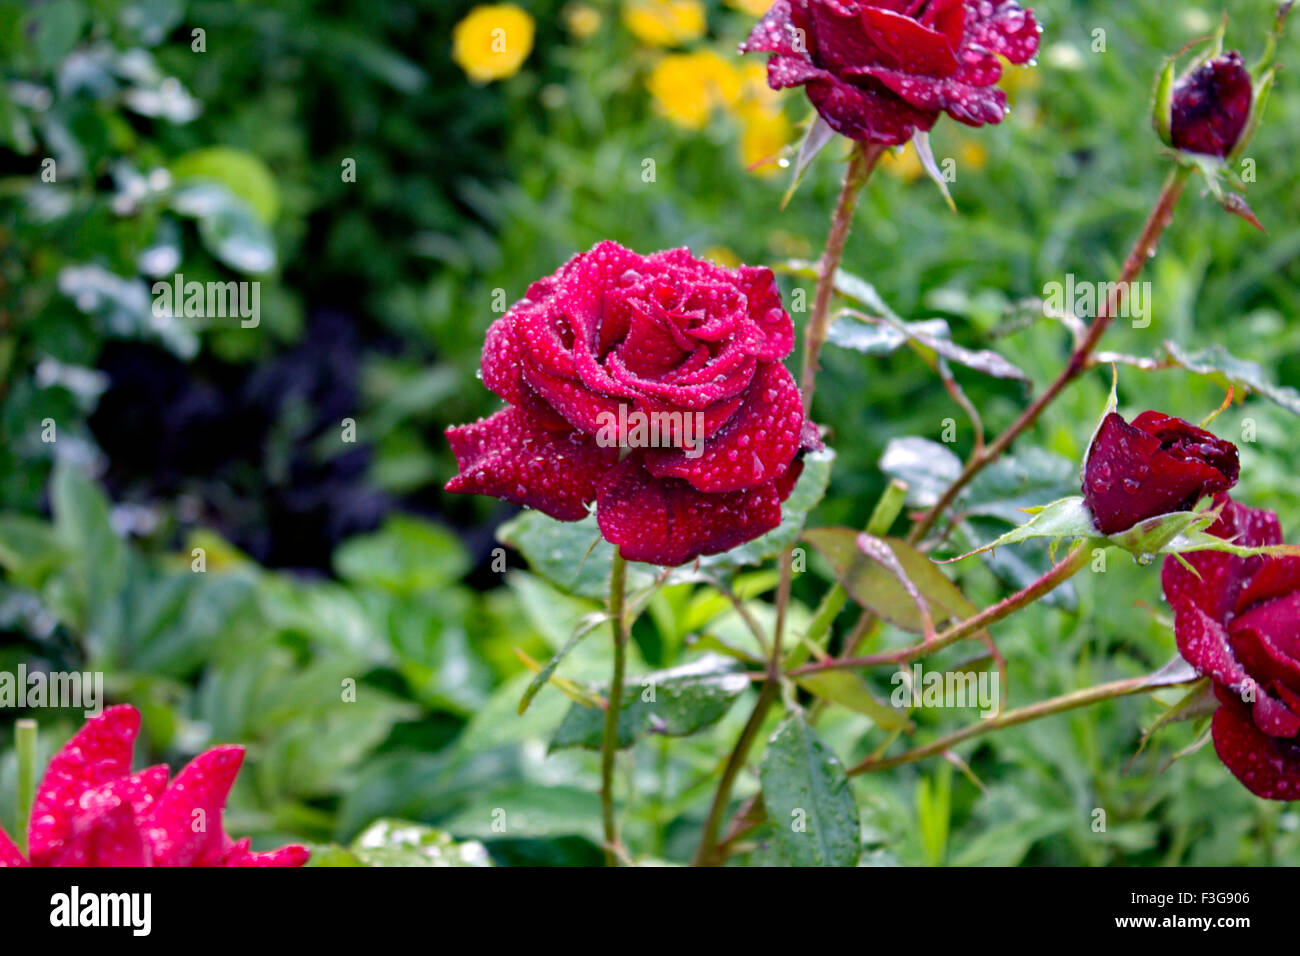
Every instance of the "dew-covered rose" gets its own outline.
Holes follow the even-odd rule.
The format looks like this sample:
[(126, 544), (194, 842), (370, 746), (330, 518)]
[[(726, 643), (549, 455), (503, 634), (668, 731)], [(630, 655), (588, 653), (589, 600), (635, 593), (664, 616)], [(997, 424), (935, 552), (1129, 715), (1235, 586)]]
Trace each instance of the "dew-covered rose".
[[(34, 798), (28, 832), (29, 860), (23, 857), (9, 837), (0, 829), (0, 866), (203, 866), (258, 867), (301, 866), (310, 857), (306, 847), (289, 845), (265, 852), (252, 852), (248, 838), (235, 841), (225, 833), (221, 814), (243, 760), (243, 747), (222, 745), (198, 755), (169, 782), (165, 764), (131, 772), (133, 746), (141, 718), (134, 706), (112, 707), (87, 722), (52, 759)], [(203, 827), (194, 826), (201, 816)]]
[(1116, 413), (1107, 414), (1091, 444), (1084, 470), (1083, 495), (1094, 516), (1098, 530), (1107, 535), (1126, 530), (1142, 520), (1172, 512), (1190, 510), (1201, 497), (1226, 491), (1235, 485), (1239, 471), (1238, 451), (1233, 444), (1183, 420), (1155, 411), (1145, 411), (1129, 423)]
[(1210, 59), (1181, 78), (1173, 88), (1170, 115), (1171, 145), (1183, 150), (1222, 157), (1230, 153), (1238, 141), (1247, 123), (1252, 107), (1252, 81), (1239, 53), (1234, 51)]
[[(1175, 630), (1180, 653), (1198, 672), (1211, 678), (1220, 704), (1212, 717), (1212, 733), (1216, 752), (1225, 765), (1254, 794), (1269, 799), (1300, 800), (1300, 557), (1276, 554), (1242, 558), (1220, 551), (1200, 551), (1182, 555), (1166, 558), (1163, 568), (1163, 590), (1175, 614)], [(1282, 544), (1282, 535), (1276, 513), (1231, 502), (1224, 494), (1217, 502), (1223, 510), (1209, 533), (1243, 546), (1256, 547)]]
[(1001, 56), (1018, 65), (1029, 61), (1038, 50), (1040, 29), (1032, 13), (1012, 0), (776, 0), (740, 49), (744, 52), (769, 52), (768, 81), (773, 90), (802, 85), (818, 112), (834, 130), (852, 139), (892, 146), (908, 141), (916, 131), (929, 131), (942, 112), (971, 127), (1000, 122), (1006, 111), (1006, 95), (995, 86), (1002, 74)]
[(800, 392), (782, 361), (793, 349), (793, 328), (770, 269), (750, 267), (729, 270), (695, 258), (685, 248), (641, 256), (613, 242), (602, 242), (528, 288), (527, 295), (489, 328), (482, 355), (482, 381), (509, 405), (491, 417), (446, 431), (460, 471), (446, 486), (448, 491), (490, 495), (538, 509), (562, 521), (582, 520), (594, 502), (600, 531), (627, 559), (671, 566), (727, 550), (774, 528), (801, 468), (801, 450), (818, 444), (815, 430), (804, 416)]

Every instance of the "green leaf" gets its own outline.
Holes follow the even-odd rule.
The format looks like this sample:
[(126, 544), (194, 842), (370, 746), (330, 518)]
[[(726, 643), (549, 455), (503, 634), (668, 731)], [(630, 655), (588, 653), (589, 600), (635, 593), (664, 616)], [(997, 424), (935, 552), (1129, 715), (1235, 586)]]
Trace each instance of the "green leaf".
[(249, 203), (234, 193), (224, 184), (209, 180), (197, 180), (174, 190), (170, 205), (178, 214), (198, 220), (200, 238), (207, 249), (215, 258), (236, 271), (251, 274), (265, 274), (275, 269), (277, 258), (273, 235), (266, 223), (262, 221)]
[[(857, 544), (859, 533), (847, 528), (819, 528), (805, 532), (804, 537), (830, 564), (839, 582), (857, 603), (898, 627), (918, 633), (923, 630), (923, 622), (913, 597), (895, 574), (860, 551)], [(968, 617), (976, 611), (974, 607), (931, 559), (901, 539), (882, 538), (917, 590), (927, 600), (935, 626), (950, 620)]]
[(442, 824), (447, 831), (458, 836), (490, 839), (513, 838), (544, 838), (569, 835), (580, 835), (596, 841), (601, 839), (601, 807), (596, 793), (574, 787), (562, 786), (548, 787), (525, 784), (516, 784), (480, 793), (466, 806)]
[(1175, 57), (1168, 57), (1158, 77), (1153, 100), (1152, 117), (1153, 125), (1161, 141), (1167, 146), (1172, 146), (1171, 124), (1172, 106), (1172, 93), (1176, 75)]
[(962, 556), (967, 557), (1010, 544), (1035, 538), (1068, 539), (1098, 537), (1099, 533), (1094, 524), (1093, 516), (1080, 495), (1057, 500), (1037, 510), (1030, 520), (977, 549)]
[(175, 180), (180, 183), (196, 179), (217, 182), (245, 201), (263, 223), (270, 225), (278, 218), (280, 201), (275, 179), (266, 164), (257, 156), (248, 152), (223, 146), (214, 146), (191, 151), (182, 155), (172, 162), (171, 171)]
[(366, 586), (399, 594), (415, 594), (441, 588), (458, 580), (469, 568), (469, 558), (459, 538), (441, 526), (405, 515), (392, 515), (377, 532), (348, 539), (336, 550), (333, 561), (335, 570), (342, 578)]
[(763, 799), (784, 857), (796, 866), (855, 866), (860, 853), (861, 839), (860, 817), (851, 786), (839, 759), (821, 740), (802, 714), (794, 714), (785, 720), (770, 739), (760, 767), (760, 777)]
[(395, 867), (487, 867), (492, 865), (485, 846), (477, 841), (458, 842), (448, 833), (425, 825), (390, 819), (382, 819), (373, 823), (357, 836), (350, 849), (361, 865)]
[[(672, 669), (631, 676), (627, 679), (618, 725), (618, 747), (625, 748), (649, 733), (677, 737), (687, 736), (715, 723), (725, 715), (735, 701), (750, 685), (750, 679), (738, 662), (716, 654), (708, 654), (692, 662)], [(596, 750), (601, 748), (605, 710), (573, 704), (551, 741), (551, 751), (575, 746)], [(600, 692), (608, 693), (607, 685)]]
[(927, 174), (940, 189), (946, 203), (951, 211), (956, 213), (955, 204), (951, 196), (944, 176), (935, 160), (927, 131), (918, 130), (913, 137), (913, 144), (921, 163)]
[(802, 675), (796, 678), (796, 683), (811, 693), (869, 717), (880, 727), (887, 730), (899, 730), (910, 732), (916, 728), (906, 714), (878, 700), (872, 693), (863, 679), (857, 674), (841, 670), (829, 670)]
[(518, 707), (518, 714), (524, 714), (535, 697), (550, 680), (564, 659), (583, 639), (602, 623), (611, 619), (608, 613), (595, 612), (580, 621), (569, 639), (552, 657), (544, 667), (533, 677), (521, 698)]
[[(837, 269), (833, 281), (833, 288), (841, 295), (860, 304), (873, 314), (901, 321), (896, 312), (889, 306), (870, 282), (842, 269)], [(791, 275), (809, 281), (817, 281), (819, 277), (819, 268), (817, 263), (806, 260), (791, 259), (772, 267), (775, 272)]]
[(792, 180), (782, 199), (781, 206), (783, 210), (797, 190), (810, 163), (821, 150), (834, 139), (837, 134), (818, 113), (814, 112), (799, 146), (794, 165)]
[(63, 560), (63, 552), (51, 526), (45, 522), (20, 514), (0, 514), (0, 566), (6, 570), (13, 581), (32, 589), (38, 589), (51, 571)]
[(895, 478), (907, 485), (907, 503), (914, 507), (928, 507), (938, 502), (939, 498), (961, 473), (962, 463), (947, 445), (914, 436), (903, 438), (891, 438), (880, 458), (880, 470), (890, 477)]
[(83, 632), (92, 629), (109, 641), (117, 625), (116, 600), (125, 579), (128, 556), (126, 547), (111, 528), (109, 500), (95, 483), (70, 466), (61, 464), (54, 472), (51, 493), (55, 532), (63, 549), (74, 558), (68, 565), (68, 609), (74, 616), (73, 625)]
[(874, 355), (889, 354), (904, 344), (910, 344), (932, 368), (937, 367), (936, 355), (948, 360), (998, 378), (1028, 382), (1028, 375), (997, 353), (990, 350), (970, 350), (953, 342), (948, 324), (943, 318), (914, 322), (902, 322), (887, 318), (870, 316), (851, 310), (844, 310), (830, 327), (828, 343)]
[[(497, 540), (521, 552), (531, 569), (561, 589), (579, 596), (604, 600), (608, 595), (614, 548), (601, 537), (594, 515), (577, 522), (561, 522), (535, 510), (525, 510), (497, 529)], [(650, 565), (630, 563), (627, 572), (629, 589), (638, 590), (652, 584), (655, 578)]]
[(1181, 367), (1195, 374), (1209, 377), (1224, 385), (1230, 385), (1256, 392), (1294, 414), (1300, 415), (1300, 392), (1293, 387), (1275, 385), (1261, 366), (1254, 362), (1237, 358), (1217, 344), (1195, 351), (1188, 351), (1172, 341), (1166, 341), (1163, 347), (1169, 358)]

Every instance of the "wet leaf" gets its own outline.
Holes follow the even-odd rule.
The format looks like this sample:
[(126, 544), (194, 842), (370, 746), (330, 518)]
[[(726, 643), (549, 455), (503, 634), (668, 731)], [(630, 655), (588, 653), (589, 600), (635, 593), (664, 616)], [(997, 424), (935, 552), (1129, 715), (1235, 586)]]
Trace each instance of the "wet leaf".
[(764, 802), (784, 858), (796, 866), (854, 866), (859, 858), (861, 839), (860, 816), (852, 790), (842, 765), (834, 753), (818, 736), (802, 714), (794, 714), (781, 724), (769, 742), (760, 767), (760, 778)]
[[(690, 735), (720, 720), (752, 682), (738, 662), (716, 654), (708, 654), (688, 664), (668, 670), (628, 676), (625, 684), (623, 703), (618, 722), (618, 747), (626, 748), (643, 736), (653, 733), (677, 737)], [(601, 747), (605, 710), (575, 704), (569, 710), (551, 742), (551, 751), (576, 746), (597, 751)], [(608, 693), (607, 684), (600, 692)]]
[(858, 674), (841, 670), (829, 670), (801, 675), (795, 679), (797, 684), (816, 696), (838, 704), (869, 717), (882, 729), (911, 732), (916, 727), (905, 713), (890, 706), (876, 698), (866, 683)]
[[(804, 537), (830, 564), (839, 582), (857, 603), (898, 627), (918, 633), (923, 631), (923, 622), (911, 594), (894, 573), (862, 553), (857, 546), (858, 532), (845, 528), (819, 528), (805, 532)], [(931, 559), (901, 539), (882, 538), (912, 583), (928, 602), (936, 626), (949, 620), (962, 619), (976, 612), (974, 607)]]

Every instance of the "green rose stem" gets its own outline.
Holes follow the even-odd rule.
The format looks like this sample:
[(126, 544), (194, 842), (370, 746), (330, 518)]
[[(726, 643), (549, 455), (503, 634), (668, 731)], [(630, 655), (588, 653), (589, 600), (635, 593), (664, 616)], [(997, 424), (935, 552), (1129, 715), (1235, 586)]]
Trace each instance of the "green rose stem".
[(27, 838), (28, 828), (36, 786), (37, 732), (37, 721), (30, 719), (23, 719), (15, 721), (15, 746), (17, 762), (17, 815), (15, 835), (19, 847), (24, 853), (28, 852)]
[[(820, 353), (829, 332), (829, 309), (834, 290), (834, 278), (839, 267), (860, 193), (887, 147), (874, 144), (855, 144), (844, 177), (819, 267), (813, 307), (805, 331), (803, 363), (800, 382), (805, 412), (811, 413)], [(792, 576), (792, 550), (787, 550), (782, 557), (776, 612), (776, 626), (768, 663), (767, 674), (750, 717), (726, 762), (705, 823), (701, 841), (693, 862), (697, 866), (715, 865), (720, 862), (717, 852), (718, 831), (730, 799), (731, 789), (764, 720), (779, 691), (782, 639)]]
[(825, 247), (819, 263), (819, 273), (813, 307), (805, 332), (803, 363), (800, 384), (806, 412), (811, 412), (820, 352), (829, 332), (829, 308), (834, 291), (834, 279), (841, 262), (853, 215), (861, 191), (887, 147), (874, 144), (859, 144), (854, 147), (844, 178)]
[(907, 541), (914, 544), (920, 542), (958, 495), (981, 470), (1000, 456), (1022, 432), (1033, 425), (1048, 405), (1076, 378), (1089, 367), (1089, 359), (1114, 317), (1121, 295), (1136, 278), (1154, 252), (1161, 235), (1172, 220), (1174, 210), (1192, 171), (1191, 167), (1177, 166), (1169, 175), (1148, 220), (1125, 261), (1114, 292), (1099, 308), (1082, 341), (1078, 343), (1065, 368), (1037, 400), (1032, 403), (1009, 428), (986, 446), (974, 452), (959, 475), (936, 502), (913, 526)]
[(614, 647), (613, 672), (605, 716), (601, 752), (601, 800), (606, 862), (608, 866), (617, 866), (621, 855), (613, 795), (615, 760), (618, 747), (618, 723), (623, 697), (628, 629), (625, 612), (626, 562), (616, 549), (611, 571), (609, 607)]
[[(840, 657), (791, 669), (786, 676), (791, 678), (829, 670), (852, 669), (901, 664), (938, 651), (976, 633), (1032, 603), (1062, 584), (1088, 564), (1091, 555), (1088, 545), (1080, 545), (1029, 586), (938, 634), (932, 640), (884, 654), (867, 657)], [(731, 822), (728, 839), (713, 852), (713, 862), (720, 862), (735, 841), (757, 826), (756, 817), (745, 821), (739, 813)], [(764, 690), (774, 684), (769, 675), (763, 674)], [(982, 724), (995, 722), (985, 719)], [(744, 732), (751, 732), (748, 724)], [(701, 862), (697, 854), (697, 866)]]
[(935, 635), (932, 639), (891, 652), (865, 657), (842, 657), (809, 664), (792, 670), (789, 676), (795, 677), (829, 670), (856, 669), (905, 663), (936, 652), (978, 632), (1036, 601), (1066, 581), (1089, 563), (1091, 551), (1087, 545), (1080, 545), (1074, 549), (1061, 561), (1028, 586), (997, 603)]
[[(1090, 705), (1105, 700), (1153, 690), (1150, 675), (1116, 681), (1073, 692), (1004, 713), (998, 717), (982, 720), (924, 745), (890, 758), (868, 758), (848, 771), (849, 775), (885, 770), (941, 754), (960, 742), (991, 731), (1017, 725), (1043, 717)], [(1176, 684), (1165, 684), (1160, 686), (1179, 686), (1193, 683), (1201, 678), (1197, 677)]]

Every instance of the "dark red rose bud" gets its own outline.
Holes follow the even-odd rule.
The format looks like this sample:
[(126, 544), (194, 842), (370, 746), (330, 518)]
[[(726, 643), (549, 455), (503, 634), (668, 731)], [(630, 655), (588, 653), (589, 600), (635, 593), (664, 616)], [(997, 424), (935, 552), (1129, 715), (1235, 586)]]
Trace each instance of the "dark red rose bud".
[(1130, 423), (1114, 412), (1105, 417), (1090, 448), (1084, 471), (1083, 494), (1098, 529), (1107, 536), (1127, 529), (1142, 520), (1172, 512), (1189, 510), (1201, 497), (1228, 490), (1236, 483), (1240, 469), (1236, 446), (1188, 422), (1153, 411), (1145, 411)]
[(1239, 53), (1233, 51), (1209, 60), (1184, 76), (1174, 85), (1170, 118), (1170, 132), (1172, 144), (1176, 149), (1222, 157), (1231, 153), (1248, 121), (1252, 104), (1252, 81)]
[(999, 55), (1018, 65), (1029, 61), (1038, 50), (1040, 29), (1032, 13), (1012, 0), (935, 0), (907, 3), (896, 0), (777, 0), (741, 47), (741, 52), (770, 52), (768, 83), (774, 89), (804, 85), (815, 108), (834, 130), (853, 139), (891, 146), (907, 142), (917, 130), (928, 131), (942, 112), (970, 126), (999, 123), (1006, 111), (1006, 95), (995, 86), (1003, 73)]
[[(1211, 678), (1220, 705), (1211, 722), (1215, 751), (1225, 765), (1253, 793), (1266, 799), (1300, 800), (1300, 557), (1269, 555), (1243, 558), (1224, 552), (1205, 550), (1166, 558), (1162, 573), (1164, 594), (1175, 614), (1175, 633), (1181, 655), (1201, 674)], [(1208, 532), (1242, 546), (1257, 547), (1283, 544), (1276, 513), (1244, 507), (1223, 496), (1216, 503), (1223, 506), (1219, 518)]]
[(538, 282), (487, 332), (482, 359), (483, 382), (509, 404), (491, 417), (446, 431), (461, 471), (447, 484), (447, 491), (490, 495), (535, 508), (565, 522), (585, 518), (594, 502), (600, 531), (627, 559), (672, 566), (734, 547), (775, 528), (802, 467), (801, 452), (820, 443), (804, 414), (800, 392), (782, 361), (794, 348), (793, 326), (770, 269), (747, 267), (731, 270), (693, 258), (685, 248), (642, 256), (611, 242), (602, 242)]

